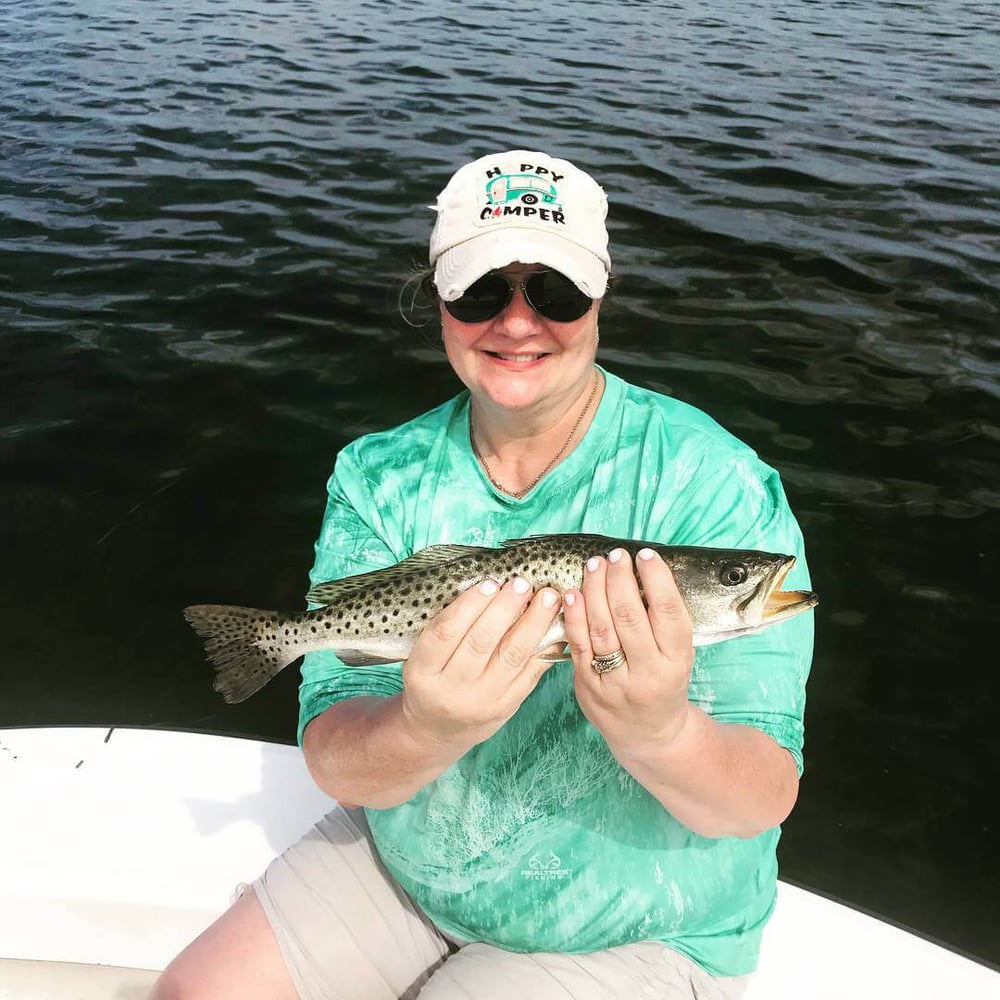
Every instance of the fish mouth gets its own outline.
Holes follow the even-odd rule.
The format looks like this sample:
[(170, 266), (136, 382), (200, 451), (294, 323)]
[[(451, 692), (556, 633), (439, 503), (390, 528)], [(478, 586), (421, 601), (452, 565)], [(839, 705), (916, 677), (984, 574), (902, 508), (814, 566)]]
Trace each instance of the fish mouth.
[(818, 595), (810, 591), (781, 591), (781, 586), (790, 571), (794, 567), (796, 560), (794, 556), (788, 556), (784, 562), (777, 565), (768, 579), (763, 582), (761, 589), (765, 595), (761, 608), (761, 624), (770, 624), (793, 616), (818, 605)]

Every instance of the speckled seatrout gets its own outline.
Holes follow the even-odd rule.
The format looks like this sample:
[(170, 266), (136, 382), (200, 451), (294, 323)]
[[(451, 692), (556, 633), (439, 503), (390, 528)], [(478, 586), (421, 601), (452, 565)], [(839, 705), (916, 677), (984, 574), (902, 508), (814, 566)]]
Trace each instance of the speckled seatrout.
[[(581, 586), (586, 559), (622, 547), (633, 556), (644, 546), (656, 550), (670, 566), (690, 614), (696, 647), (752, 633), (811, 609), (819, 600), (813, 592), (779, 590), (796, 559), (792, 556), (758, 551), (662, 545), (583, 534), (553, 534), (510, 540), (495, 548), (463, 545), (437, 545), (426, 548), (394, 566), (321, 584), (309, 590), (308, 601), (324, 606), (314, 611), (292, 614), (229, 606), (199, 605), (186, 608), (184, 615), (205, 642), (206, 650), (217, 671), (214, 686), (230, 704), (245, 700), (301, 655), (318, 649), (332, 649), (345, 664), (355, 666), (405, 661), (424, 625), (463, 591), (489, 577), (500, 584), (519, 574), (538, 588), (549, 585), (562, 592)], [(561, 613), (539, 645), (540, 651), (566, 641)], [(549, 659), (565, 659), (567, 654), (546, 652)]]

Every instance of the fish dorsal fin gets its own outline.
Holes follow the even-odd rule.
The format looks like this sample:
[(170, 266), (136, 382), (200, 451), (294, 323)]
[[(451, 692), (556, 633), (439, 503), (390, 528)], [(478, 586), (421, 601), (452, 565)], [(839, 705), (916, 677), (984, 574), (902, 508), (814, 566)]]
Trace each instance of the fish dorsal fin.
[(583, 544), (588, 545), (592, 544), (596, 545), (595, 551), (600, 551), (600, 546), (605, 543), (614, 543), (618, 541), (601, 535), (582, 533), (565, 533), (561, 534), (541, 533), (518, 538), (507, 539), (502, 542), (502, 548), (516, 548), (526, 545), (562, 542), (577, 545)]
[(462, 557), (491, 551), (485, 547), (466, 545), (443, 544), (426, 547), (399, 563), (380, 569), (318, 584), (308, 590), (307, 599), (310, 603), (327, 605), (370, 586), (391, 587), (403, 577), (415, 571), (425, 570), (449, 563)]
[(516, 538), (505, 539), (501, 544), (501, 548), (516, 548), (523, 545), (536, 542), (550, 538), (550, 535), (539, 534)]

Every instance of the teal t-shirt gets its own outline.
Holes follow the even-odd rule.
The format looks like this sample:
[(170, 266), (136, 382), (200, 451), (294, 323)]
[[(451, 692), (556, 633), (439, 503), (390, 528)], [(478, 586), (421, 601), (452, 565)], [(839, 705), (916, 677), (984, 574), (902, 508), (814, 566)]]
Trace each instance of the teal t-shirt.
[[(717, 975), (742, 975), (755, 969), (761, 933), (776, 898), (778, 827), (752, 839), (700, 837), (682, 825), (619, 765), (576, 703), (570, 662), (554, 665), (510, 722), (398, 808), (365, 810), (376, 845), (388, 870), (440, 928), (460, 940), (487, 942), (512, 951), (586, 952), (643, 940), (660, 940)], [(471, 451), (467, 392), (400, 427), (359, 438), (338, 455), (311, 577), (314, 583), (394, 564), (425, 546), (440, 543), (495, 545), (509, 538), (552, 532), (588, 532), (664, 543), (761, 549), (795, 554), (799, 559), (785, 586), (809, 588), (800, 530), (789, 510), (777, 473), (704, 413), (677, 400), (633, 386), (606, 372), (606, 390), (585, 439), (522, 500), (510, 498), (493, 489)], [(802, 766), (804, 690), (812, 653), (812, 615), (803, 615), (761, 633), (697, 649), (689, 698), (718, 721), (751, 725), (771, 735)], [(402, 690), (400, 665), (352, 668), (325, 651), (308, 655), (302, 669), (300, 728), (335, 702), (361, 695), (393, 696)]]

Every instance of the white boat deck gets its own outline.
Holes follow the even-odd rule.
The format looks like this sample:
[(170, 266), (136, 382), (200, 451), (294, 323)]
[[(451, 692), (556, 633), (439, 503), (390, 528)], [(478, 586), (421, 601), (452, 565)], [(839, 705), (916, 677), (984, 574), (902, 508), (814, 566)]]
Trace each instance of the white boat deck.
[(158, 973), (153, 970), (142, 970), (87, 964), (0, 959), (0, 999), (5, 1000), (146, 1000)]
[[(0, 730), (0, 858), (0, 1000), (139, 1000), (155, 974), (165, 963), (229, 904), (239, 886), (251, 880), (333, 803), (314, 787), (296, 748), (238, 739), (177, 732), (89, 729)], [(1000, 973), (852, 909), (782, 882), (777, 909), (765, 934), (760, 966), (746, 1000), (869, 1000), (902, 997), (912, 1000), (1000, 1000)]]

